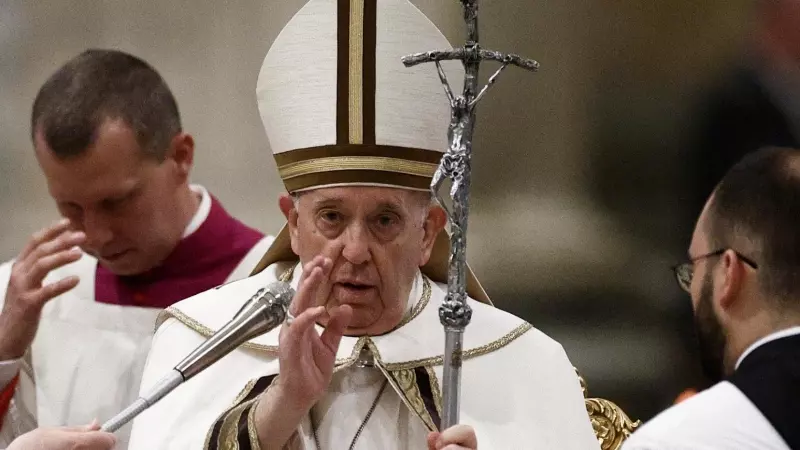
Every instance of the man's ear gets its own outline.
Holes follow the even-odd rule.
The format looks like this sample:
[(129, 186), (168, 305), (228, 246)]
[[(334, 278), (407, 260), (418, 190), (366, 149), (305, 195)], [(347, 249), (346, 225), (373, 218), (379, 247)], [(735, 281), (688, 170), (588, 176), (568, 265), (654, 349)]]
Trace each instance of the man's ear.
[(296, 211), (294, 203), (294, 200), (290, 194), (286, 193), (282, 193), (279, 197), (279, 207), (288, 222), (294, 222), (293, 226), (296, 226)]
[(419, 263), (420, 267), (426, 264), (430, 258), (435, 241), (440, 232), (442, 232), (447, 222), (447, 216), (443, 209), (438, 205), (434, 205), (429, 208), (426, 219), (423, 224), (423, 229), (424, 233), (422, 245), (422, 252), (421, 259)]
[(174, 136), (171, 141), (169, 149), (166, 155), (166, 159), (171, 160), (175, 165), (176, 171), (181, 181), (188, 180), (193, 164), (193, 159), (195, 146), (193, 138), (191, 135), (182, 132)]
[(293, 251), (297, 254), (296, 244), (297, 240), (297, 234), (298, 214), (295, 205), (295, 200), (289, 193), (282, 193), (279, 198), (279, 206), (287, 221)]
[(745, 274), (745, 270), (743, 262), (733, 250), (728, 250), (720, 256), (720, 263), (717, 269), (719, 271), (720, 285), (717, 291), (719, 292), (719, 306), (724, 312), (731, 308), (741, 296), (741, 291), (743, 288), (743, 283)]

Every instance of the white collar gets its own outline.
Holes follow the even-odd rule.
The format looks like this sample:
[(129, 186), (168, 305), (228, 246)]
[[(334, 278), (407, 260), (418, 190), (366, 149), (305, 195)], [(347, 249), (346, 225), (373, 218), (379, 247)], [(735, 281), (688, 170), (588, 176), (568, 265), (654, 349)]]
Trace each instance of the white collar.
[(769, 342), (783, 338), (800, 334), (800, 326), (795, 326), (790, 328), (789, 328), (772, 333), (758, 340), (745, 350), (739, 358), (734, 369), (737, 369), (745, 358), (757, 348)]
[(211, 199), (210, 195), (206, 189), (199, 185), (193, 184), (189, 186), (192, 191), (202, 197), (198, 208), (184, 231), (182, 238), (186, 238), (197, 230), (208, 217), (211, 207)]
[[(377, 361), (390, 370), (420, 366), (442, 364), (444, 343), (438, 309), (447, 296), (446, 285), (433, 283), (420, 272), (411, 291), (412, 313), (403, 324), (389, 333), (378, 336), (343, 336), (337, 354), (337, 364), (349, 364), (355, 361), (364, 345), (368, 345)], [(287, 272), (288, 268), (295, 268), (295, 262), (274, 264), (258, 274), (212, 289), (180, 302), (167, 309), (157, 320), (157, 327), (171, 316), (207, 338), (221, 328), (239, 311), (243, 303), (257, 291)], [(463, 346), (465, 354), (472, 357), (496, 350), (532, 330), (531, 326), (517, 317), (476, 301), (468, 299), (473, 312), (469, 330), (464, 336)], [(243, 344), (247, 348), (275, 356), (281, 327), (277, 327)], [(552, 351), (549, 338), (534, 329), (535, 339), (541, 339), (548, 352)], [(291, 283), (295, 289), (299, 278), (296, 272)], [(325, 330), (317, 325), (316, 329), (319, 334)], [(232, 301), (220, 301), (221, 297)]]

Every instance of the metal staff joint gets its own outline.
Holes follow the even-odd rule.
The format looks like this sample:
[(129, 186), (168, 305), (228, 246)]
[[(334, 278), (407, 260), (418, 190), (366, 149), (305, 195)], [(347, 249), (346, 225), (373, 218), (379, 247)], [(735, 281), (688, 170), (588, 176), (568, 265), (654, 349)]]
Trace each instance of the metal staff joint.
[[(460, 0), (463, 7), (468, 36), (465, 46), (446, 50), (437, 50), (409, 55), (401, 59), (406, 68), (425, 63), (434, 62), (451, 107), (451, 116), (448, 131), (449, 147), (443, 156), (431, 182), (431, 192), (446, 213), (449, 219), (451, 245), (448, 272), (448, 292), (445, 300), (439, 310), (439, 316), (445, 332), (442, 415), (441, 430), (447, 429), (459, 422), (460, 387), (463, 341), (463, 333), (471, 320), (472, 310), (467, 302), (466, 285), (466, 242), (468, 221), (471, 168), (472, 140), (475, 122), (475, 107), (507, 66), (512, 65), (531, 71), (537, 71), (540, 63), (520, 56), (482, 49), (478, 42), (478, 0)], [(461, 95), (455, 96), (440, 62), (446, 60), (461, 60), (465, 70), (463, 90)], [(479, 91), (478, 78), (481, 61), (494, 61), (502, 64)], [(439, 191), (446, 179), (451, 181), (450, 197), (452, 201), (452, 210), (448, 208)]]

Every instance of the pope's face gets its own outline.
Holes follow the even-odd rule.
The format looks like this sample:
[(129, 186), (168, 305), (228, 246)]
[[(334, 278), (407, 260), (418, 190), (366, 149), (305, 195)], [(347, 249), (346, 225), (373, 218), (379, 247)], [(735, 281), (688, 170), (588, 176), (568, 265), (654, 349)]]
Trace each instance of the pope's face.
[(390, 331), (403, 319), (409, 305), (409, 293), (420, 266), (428, 261), (436, 235), (442, 230), (445, 220), (443, 210), (431, 206), (429, 194), (401, 189), (373, 187), (340, 187), (317, 189), (300, 194), (294, 202), (288, 197), (281, 198), (281, 207), (287, 217), (294, 251), (305, 264), (319, 254), (330, 258), (333, 263), (330, 277), (324, 282), (318, 299), (328, 308), (346, 304), (352, 308), (353, 315), (346, 335), (377, 335)]

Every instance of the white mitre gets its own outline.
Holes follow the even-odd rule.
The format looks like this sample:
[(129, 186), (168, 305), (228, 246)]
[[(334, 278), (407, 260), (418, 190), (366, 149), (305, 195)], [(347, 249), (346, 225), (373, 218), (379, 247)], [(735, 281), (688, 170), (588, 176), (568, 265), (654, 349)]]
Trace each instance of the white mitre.
[[(453, 47), (431, 21), (407, 0), (311, 0), (294, 16), (277, 37), (264, 59), (257, 83), (258, 107), (280, 175), (288, 192), (336, 186), (381, 186), (422, 191), (430, 189), (431, 179), (448, 144), (447, 132), (450, 116), (450, 105), (434, 65), (424, 65), (408, 68), (400, 62), (403, 56), (423, 51), (448, 49)], [(446, 282), (450, 242), (446, 233), (441, 233), (435, 244), (430, 260), (421, 270), (435, 281)], [(279, 261), (297, 260), (291, 248), (288, 232), (285, 226), (256, 268), (254, 274)], [(488, 297), (469, 269), (467, 291), (472, 298), (489, 303)], [(452, 80), (463, 80), (463, 66), (458, 62), (442, 63)]]

